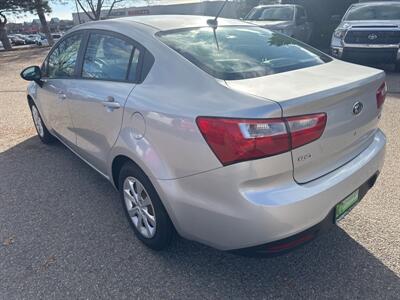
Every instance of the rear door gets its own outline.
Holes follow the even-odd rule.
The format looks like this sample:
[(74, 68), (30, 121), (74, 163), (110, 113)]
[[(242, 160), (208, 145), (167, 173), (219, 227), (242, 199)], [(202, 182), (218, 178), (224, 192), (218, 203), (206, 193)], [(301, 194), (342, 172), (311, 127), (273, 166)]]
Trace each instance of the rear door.
[(124, 106), (129, 95), (134, 88), (139, 77), (141, 50), (130, 40), (123, 36), (105, 31), (95, 31), (89, 33), (85, 54), (82, 58), (81, 79), (71, 82), (68, 91), (67, 97), (70, 101), (70, 108), (75, 131), (77, 136), (78, 153), (101, 172), (106, 173), (106, 164), (108, 155), (118, 136), (121, 128)]

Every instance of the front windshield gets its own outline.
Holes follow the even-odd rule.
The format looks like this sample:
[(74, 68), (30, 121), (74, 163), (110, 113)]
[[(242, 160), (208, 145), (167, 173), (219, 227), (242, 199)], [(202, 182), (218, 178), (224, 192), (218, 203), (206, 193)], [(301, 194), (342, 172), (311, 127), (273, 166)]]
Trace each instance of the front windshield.
[(304, 44), (289, 37), (257, 27), (247, 26), (219, 26), (214, 33), (211, 27), (192, 28), (161, 32), (157, 34), (160, 40), (183, 56), (204, 71), (217, 78), (225, 80), (235, 80), (258, 77), (300, 69), (322, 64), (331, 60), (328, 56)]
[(354, 20), (400, 20), (400, 4), (396, 4), (392, 3), (393, 4), (381, 4), (371, 5), (371, 4), (363, 6), (355, 6), (350, 9), (345, 18), (345, 20), (351, 21)]
[(294, 16), (294, 11), (293, 7), (272, 7), (264, 8), (266, 7), (262, 8), (255, 8), (247, 15), (245, 19), (247, 20), (268, 21), (288, 21), (293, 20)]

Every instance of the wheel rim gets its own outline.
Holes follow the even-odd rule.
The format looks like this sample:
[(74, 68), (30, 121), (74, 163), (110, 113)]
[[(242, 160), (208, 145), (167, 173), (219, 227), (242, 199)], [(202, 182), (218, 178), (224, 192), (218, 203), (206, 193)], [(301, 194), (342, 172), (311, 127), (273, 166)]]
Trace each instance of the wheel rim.
[(44, 132), (43, 125), (41, 118), (37, 109), (36, 106), (33, 105), (32, 108), (32, 114), (35, 126), (38, 133), (42, 138), (44, 136)]
[(151, 238), (155, 236), (156, 230), (156, 220), (154, 207), (150, 197), (146, 190), (139, 180), (133, 177), (127, 177), (124, 182), (123, 188), (124, 198), (124, 202), (130, 218), (133, 224), (140, 234), (146, 238)]

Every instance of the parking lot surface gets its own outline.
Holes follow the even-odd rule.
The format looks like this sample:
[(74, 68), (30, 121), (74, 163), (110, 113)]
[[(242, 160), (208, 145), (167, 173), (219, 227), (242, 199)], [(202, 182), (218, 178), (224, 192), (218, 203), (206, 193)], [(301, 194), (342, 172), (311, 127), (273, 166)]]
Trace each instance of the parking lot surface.
[(388, 138), (387, 155), (384, 169), (376, 185), (362, 201), (340, 224), (321, 237), (292, 253), (274, 258), (246, 258), (218, 251), (196, 243), (179, 239), (166, 252), (154, 252), (144, 247), (134, 236), (124, 215), (118, 195), (109, 183), (58, 142), (50, 146), (43, 145), (36, 135), (26, 101), (25, 91), (27, 83), (18, 78), (23, 67), (40, 63), (47, 49), (39, 49), (0, 53), (0, 167), (0, 299), (120, 298), (232, 298), (239, 299), (254, 298), (319, 299), (323, 298), (348, 299), (400, 299), (400, 93), (400, 75), (389, 74), (390, 89), (393, 93), (387, 98), (381, 124)]

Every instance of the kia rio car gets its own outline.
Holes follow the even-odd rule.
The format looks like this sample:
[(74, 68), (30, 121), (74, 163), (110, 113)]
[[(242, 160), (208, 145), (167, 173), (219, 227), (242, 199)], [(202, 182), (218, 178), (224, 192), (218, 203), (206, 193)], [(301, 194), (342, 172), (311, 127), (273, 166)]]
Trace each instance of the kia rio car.
[(51, 50), (41, 67), (34, 66), (26, 69), (20, 75), (30, 81), (27, 98), (39, 137), (45, 143), (58, 139), (112, 183), (120, 193), (129, 222), (138, 238), (152, 249), (164, 249), (175, 234), (224, 250), (264, 255), (280, 253), (310, 241), (323, 229), (343, 217), (365, 194), (373, 185), (383, 165), (386, 140), (378, 125), (386, 93), (385, 76), (382, 71), (336, 60), (291, 38), (240, 21), (196, 16), (145, 16), (92, 22), (74, 27)]

